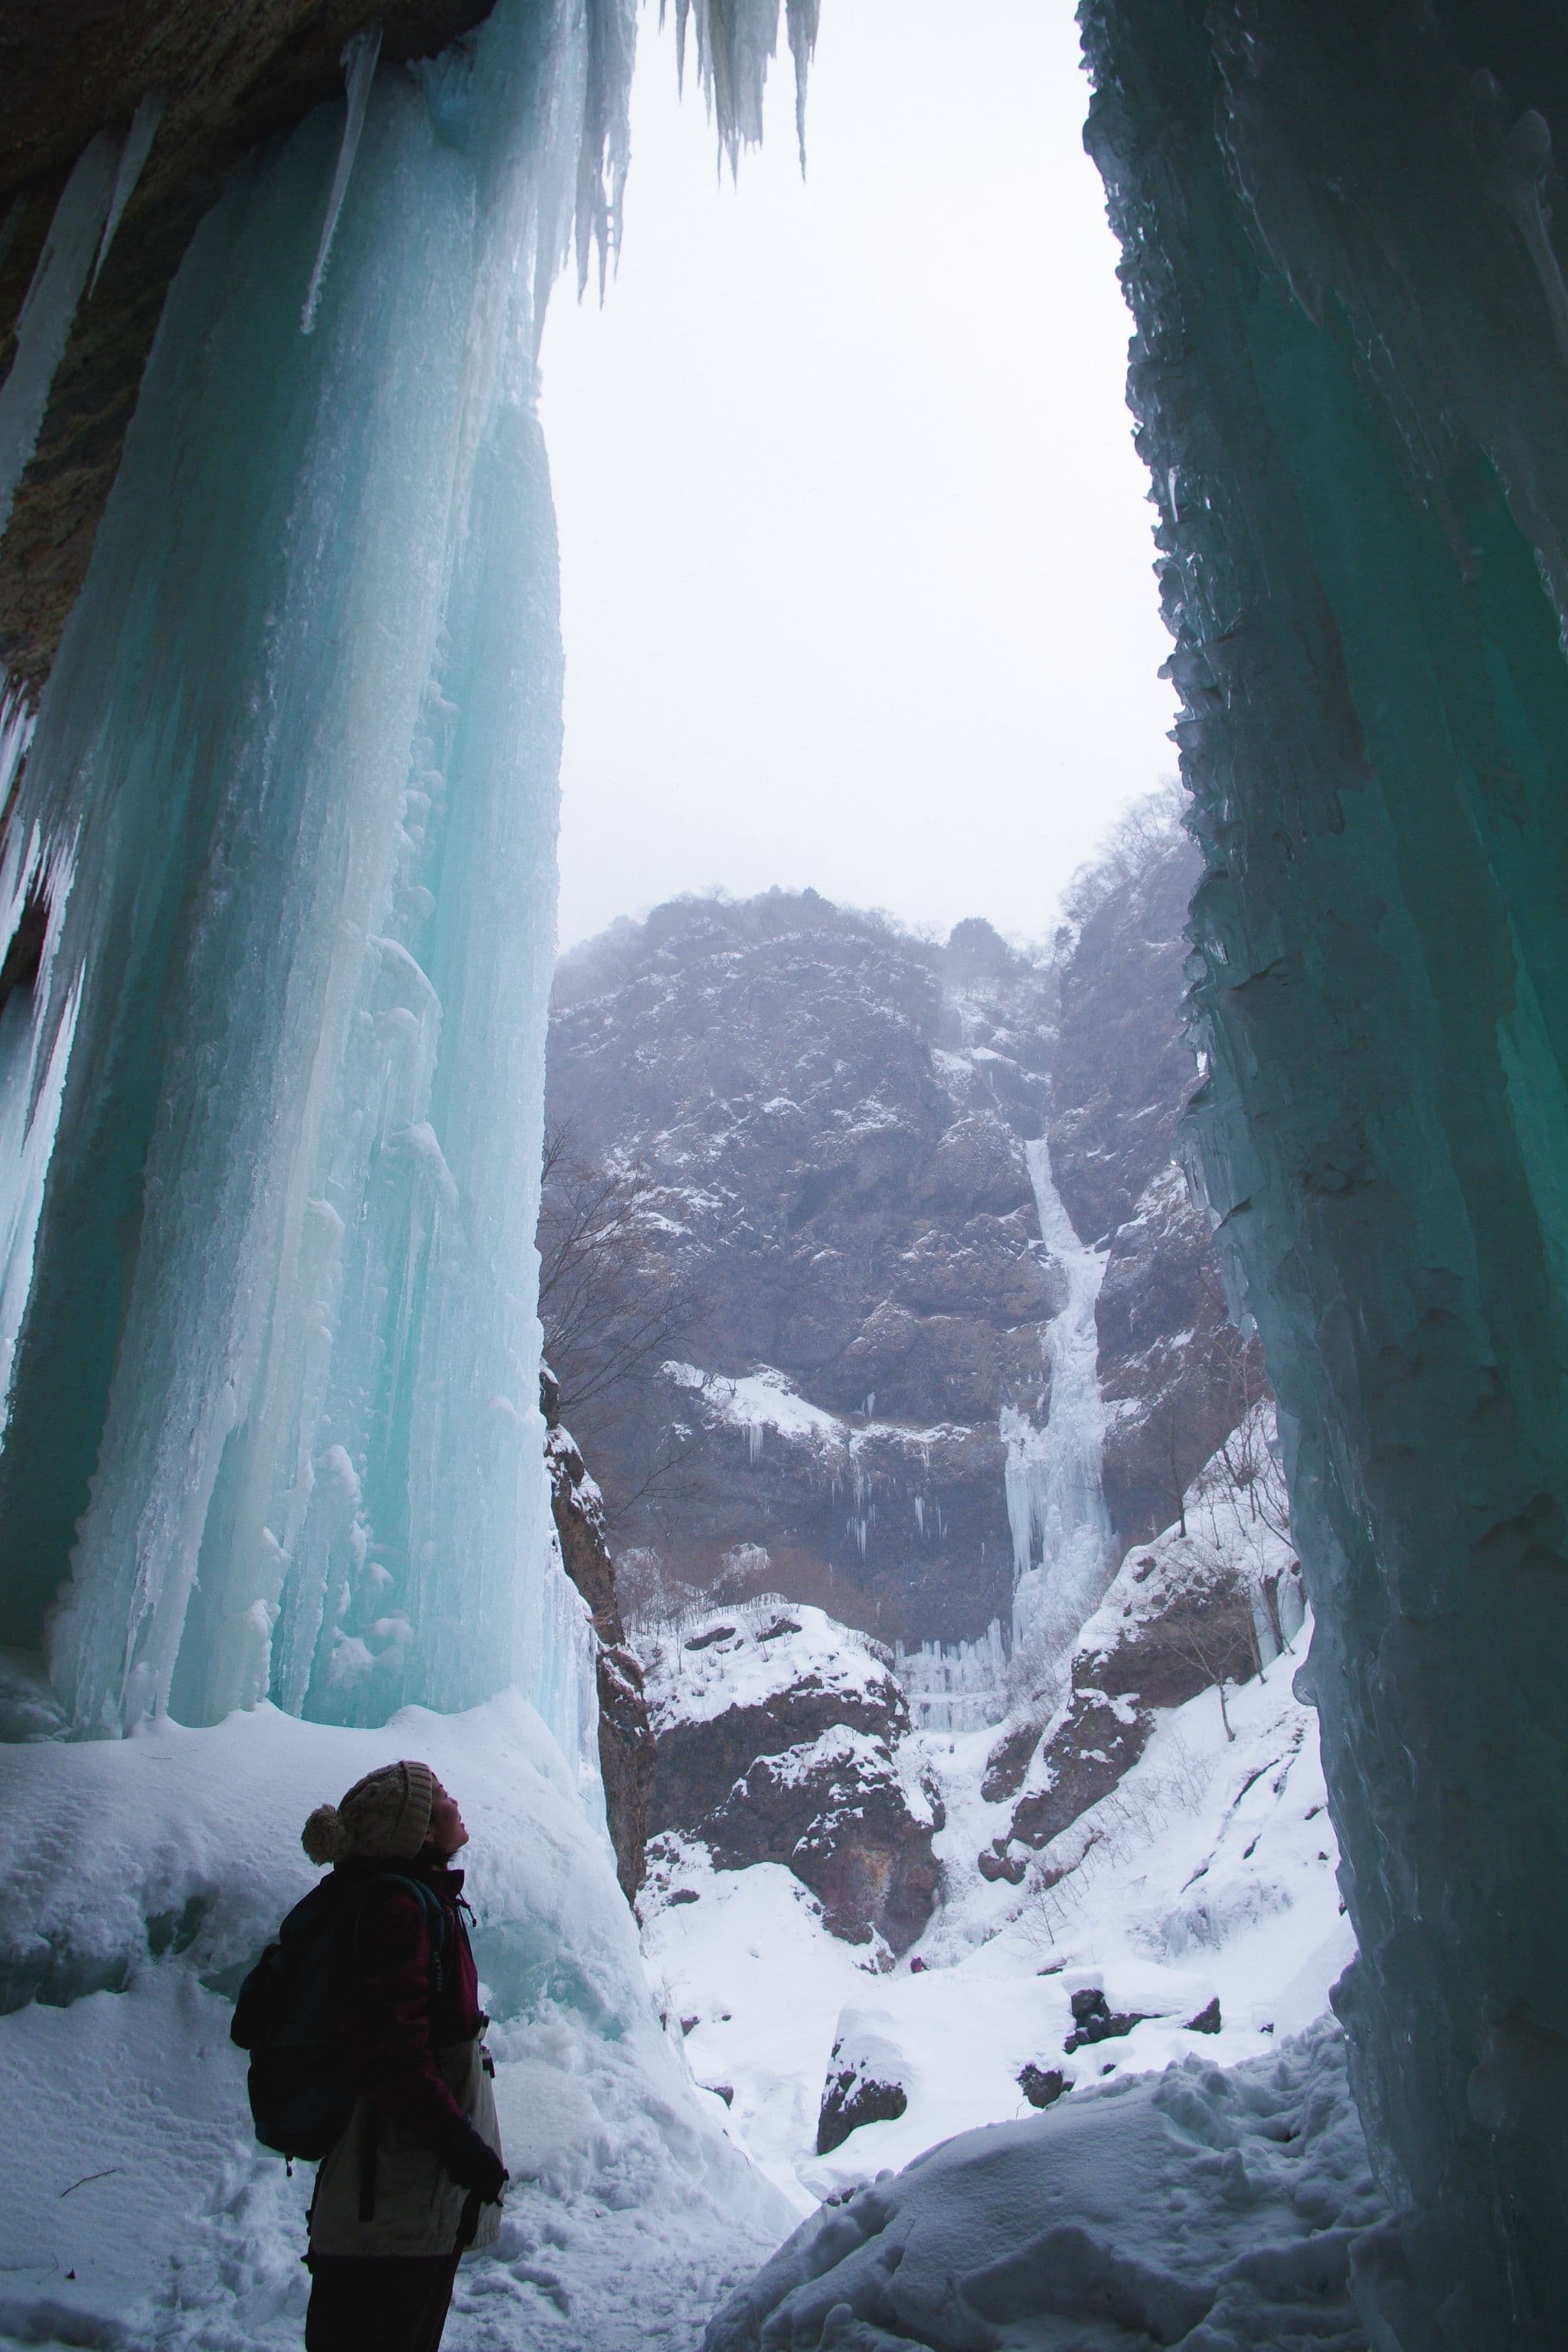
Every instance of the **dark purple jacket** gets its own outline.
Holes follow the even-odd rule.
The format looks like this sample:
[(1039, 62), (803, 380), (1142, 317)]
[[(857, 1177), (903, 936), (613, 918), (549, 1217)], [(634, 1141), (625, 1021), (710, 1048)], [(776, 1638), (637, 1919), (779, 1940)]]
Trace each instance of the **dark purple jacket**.
[[(474, 2039), (488, 2022), (479, 2006), (477, 1972), (464, 1919), (463, 1873), (424, 1857), (406, 1863), (355, 1857), (337, 1865), (338, 1875), (366, 1883), (348, 1948), (342, 1993), (344, 2034), (350, 2047), (356, 2087), (382, 2114), (396, 2119), (418, 2140), (437, 2151), (453, 2178), (467, 2188), (488, 2179), (496, 2160), (484, 2140), (462, 2114), (437, 2063), (436, 2050)], [(438, 1969), (426, 1908), (419, 1897), (390, 1882), (393, 1876), (416, 1880), (436, 1895), (447, 1917), (447, 1933), (438, 1939)]]

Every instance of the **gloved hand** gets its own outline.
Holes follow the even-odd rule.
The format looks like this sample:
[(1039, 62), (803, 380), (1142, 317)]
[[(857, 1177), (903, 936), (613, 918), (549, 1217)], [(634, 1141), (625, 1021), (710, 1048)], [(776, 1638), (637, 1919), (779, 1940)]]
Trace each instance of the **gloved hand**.
[(478, 2195), (482, 2204), (500, 2203), (510, 2177), (499, 2155), (476, 2132), (470, 2131), (466, 2145), (448, 2155), (447, 2167), (460, 2187)]

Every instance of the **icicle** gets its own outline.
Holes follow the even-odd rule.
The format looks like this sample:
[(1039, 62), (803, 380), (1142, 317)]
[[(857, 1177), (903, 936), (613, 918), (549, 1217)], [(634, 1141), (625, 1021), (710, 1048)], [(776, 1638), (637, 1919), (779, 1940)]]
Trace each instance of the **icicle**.
[(121, 145), (110, 133), (99, 133), (82, 152), (61, 194), (18, 317), (14, 362), (0, 391), (0, 534), (8, 523), (17, 485), (32, 456), (56, 372), (62, 356), (109, 208)]
[(116, 171), (113, 189), (88, 291), (89, 299), (97, 284), (122, 216), (142, 174), (166, 105), (166, 93), (156, 88), (145, 93), (135, 110)]
[[(588, 47), (575, 207), (575, 232), (579, 295), (585, 289), (592, 255), (597, 251), (599, 298), (604, 299), (608, 265), (619, 252), (622, 202), (630, 157), (629, 94), (636, 49), (636, 0), (597, 0), (588, 13), (586, 27)], [(552, 268), (553, 257), (544, 257), (546, 270)]]
[[(39, 1209), (80, 1002), (79, 982), (71, 987), (58, 1024), (37, 1018), (37, 985), (15, 982), (0, 1005), (0, 1431), (8, 1411), (11, 1366), (30, 1283)], [(11, 824), (0, 854), (0, 954), (9, 950), (32, 907), (48, 909), (37, 961), (41, 973), (52, 957), (70, 883), (70, 853), (48, 856), (37, 824)], [(0, 808), (10, 810), (19, 785), (37, 719), (25, 695), (0, 683)]]
[(805, 119), (808, 74), (819, 29), (820, 0), (787, 0), (788, 37), (795, 72), (795, 118), (798, 151), (803, 178), (805, 171)]
[[(677, 73), (683, 87), (688, 19), (695, 25), (699, 71), (708, 109), (716, 125), (721, 153), (736, 170), (741, 144), (758, 145), (763, 134), (763, 104), (768, 68), (776, 51), (781, 0), (676, 0)], [(796, 127), (804, 169), (806, 77), (818, 29), (820, 0), (787, 0), (788, 37), (796, 76)]]
[(333, 239), (347, 192), (363, 129), (368, 99), (382, 42), (382, 27), (378, 22), (353, 37), (345, 45), (341, 58), (345, 79), (346, 108), (342, 136), (315, 262), (301, 316), (300, 331), (307, 336), (311, 333)]

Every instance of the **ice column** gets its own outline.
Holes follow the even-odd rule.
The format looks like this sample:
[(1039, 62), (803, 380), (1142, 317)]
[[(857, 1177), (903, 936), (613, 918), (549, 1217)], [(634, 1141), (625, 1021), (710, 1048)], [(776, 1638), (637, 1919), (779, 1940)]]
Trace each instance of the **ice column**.
[(1231, 1279), (1264, 1336), (1316, 1629), (1304, 1684), (1317, 1701), (1347, 1903), (1362, 1956), (1340, 1991), (1363, 2117), (1405, 2222), (1351, 2257), (1369, 2340), (1457, 2352), (1521, 2352), (1562, 2342), (1568, 2296), (1568, 377), (1563, 342), (1561, 166), (1568, 100), (1561, 28), (1545, 12), (1454, 0), (1386, 16), (1221, 0), (1087, 0), (1081, 16), (1098, 86), (1089, 138), (1105, 173), (1137, 325), (1130, 391), (1152, 480), (1183, 717), (1178, 732), (1206, 869), (1193, 908), (1194, 1012), (1208, 1063), (1192, 1139)]
[(1114, 1570), (1111, 1530), (1101, 1484), (1104, 1414), (1099, 1382), (1096, 1304), (1104, 1269), (1104, 1255), (1080, 1243), (1053, 1181), (1047, 1140), (1044, 1137), (1025, 1146), (1043, 1242), (1066, 1276), (1068, 1299), (1046, 1328), (1043, 1344), (1051, 1376), (1048, 1416), (1040, 1429), (1015, 1408), (1005, 1408), (1000, 1429), (1006, 1451), (1005, 1491), (1015, 1558), (1014, 1646), (1046, 1658), (1062, 1650), (1098, 1603)]
[[(600, 159), (624, 151), (624, 87), (594, 80), (595, 61), (630, 59), (632, 0), (504, 0), (468, 45), (430, 65), (375, 74), (310, 336), (298, 332), (342, 137), (343, 108), (324, 108), (234, 183), (200, 227), (172, 291), (90, 569), (43, 700), (10, 833), (44, 877), (50, 930), (22, 1043), (0, 1028), (0, 1150), (15, 1180), (11, 1265), (34, 1265), (0, 1465), (0, 1639), (47, 1651), (79, 1730), (116, 1732), (158, 1706), (202, 1722), (262, 1696), (332, 1720), (376, 1721), (406, 1698), (453, 1709), (521, 1677), (572, 1752), (582, 1700), (581, 1605), (552, 1559), (538, 1411), (534, 1244), (545, 1006), (552, 964), (560, 672), (553, 516), (531, 392), (540, 306), (580, 207), (606, 219), (619, 196)], [(29, 1190), (58, 1100), (58, 1131), (32, 1232)]]

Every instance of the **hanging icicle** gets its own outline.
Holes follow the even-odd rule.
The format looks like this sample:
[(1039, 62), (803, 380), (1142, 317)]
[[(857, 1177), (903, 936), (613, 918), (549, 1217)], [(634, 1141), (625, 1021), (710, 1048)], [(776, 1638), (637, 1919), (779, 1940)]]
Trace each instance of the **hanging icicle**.
[[(763, 133), (763, 99), (768, 71), (777, 47), (781, 0), (676, 0), (677, 71), (683, 86), (689, 18), (695, 28), (699, 73), (709, 111), (716, 125), (721, 152), (735, 172), (742, 144), (760, 145)], [(807, 77), (819, 26), (820, 0), (787, 0), (787, 36), (795, 70), (795, 121), (803, 169)]]
[(62, 192), (17, 320), (13, 363), (0, 389), (0, 534), (7, 525), (17, 486), (36, 447), (55, 373), (62, 356), (110, 205), (123, 142), (108, 133), (99, 133), (83, 151)]
[(147, 161), (166, 105), (166, 94), (158, 88), (144, 93), (133, 114), (116, 172), (112, 192), (88, 291), (89, 299), (96, 287), (121, 222)]
[(335, 233), (351, 179), (365, 117), (367, 102), (382, 42), (382, 28), (379, 22), (351, 37), (342, 49), (342, 61), (345, 79), (346, 109), (342, 140), (316, 257), (301, 316), (300, 331), (307, 336), (313, 333), (317, 310)]

